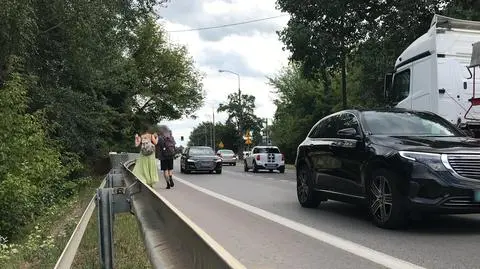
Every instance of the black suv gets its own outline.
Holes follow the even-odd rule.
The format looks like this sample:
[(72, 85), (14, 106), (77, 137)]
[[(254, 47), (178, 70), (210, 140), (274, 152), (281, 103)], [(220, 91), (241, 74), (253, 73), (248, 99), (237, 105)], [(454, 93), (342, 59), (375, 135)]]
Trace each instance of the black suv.
[(312, 128), (307, 137), (298, 147), (296, 160), (297, 176), (297, 194), (300, 204), (304, 207), (316, 207), (323, 201), (330, 199), (367, 205), (373, 221), (377, 226), (387, 228), (397, 228), (406, 223), (411, 213), (444, 213), (448, 214), (467, 213), (480, 213), (480, 140), (468, 137), (449, 122), (432, 113), (394, 109), (390, 110), (346, 110), (328, 116), (322, 119)]

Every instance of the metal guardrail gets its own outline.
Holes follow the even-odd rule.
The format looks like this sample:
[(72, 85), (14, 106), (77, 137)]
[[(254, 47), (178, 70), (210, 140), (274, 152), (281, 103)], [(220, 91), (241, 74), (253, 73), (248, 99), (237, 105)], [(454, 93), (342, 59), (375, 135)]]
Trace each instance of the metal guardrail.
[[(94, 211), (96, 205), (95, 200), (96, 196), (94, 195), (90, 201), (87, 207), (77, 225), (71, 236), (57, 262), (54, 269), (59, 269), (70, 268), (73, 263), (74, 259), (82, 238), (88, 225), (88, 223)], [(106, 177), (102, 182), (99, 188), (103, 188), (106, 182)]]
[(217, 269), (226, 268), (241, 269), (246, 268), (211, 237), (162, 196), (149, 186), (145, 184), (133, 175), (130, 169), (136, 161), (128, 161), (123, 165), (128, 172), (125, 179), (128, 186), (136, 187), (137, 193), (131, 197), (131, 203), (132, 209), (138, 220), (142, 233), (148, 256), (154, 268), (208, 268)]
[(245, 267), (199, 227), (153, 189), (134, 176), (130, 169), (135, 164), (135, 160), (138, 154), (130, 153), (110, 153), (110, 159), (112, 168), (105, 178), (87, 207), (56, 264), (55, 269), (71, 268), (77, 251), (90, 219), (95, 209), (98, 209), (98, 219), (100, 260), (102, 268), (114, 268), (114, 243), (113, 226), (115, 214), (129, 211), (137, 217), (149, 259), (154, 268), (196, 268), (201, 269), (205, 268), (220, 269), (224, 268), (241, 269)]

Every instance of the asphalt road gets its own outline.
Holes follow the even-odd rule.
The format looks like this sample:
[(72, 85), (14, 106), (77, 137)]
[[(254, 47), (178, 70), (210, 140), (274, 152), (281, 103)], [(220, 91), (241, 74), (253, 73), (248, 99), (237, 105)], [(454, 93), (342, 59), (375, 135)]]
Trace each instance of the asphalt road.
[(323, 203), (316, 209), (305, 209), (300, 207), (296, 198), (295, 175), (294, 171), (288, 169), (285, 174), (243, 172), (243, 166), (224, 167), (222, 175), (210, 174), (175, 174), (179, 177), (174, 188), (166, 191), (164, 181), (157, 185), (157, 190), (229, 251), (233, 255), (248, 268), (405, 268), (417, 266), (427, 268), (480, 268), (480, 215), (440, 216), (414, 221), (408, 229), (400, 231), (383, 230), (372, 225), (366, 216), (365, 210), (356, 206), (330, 201)]

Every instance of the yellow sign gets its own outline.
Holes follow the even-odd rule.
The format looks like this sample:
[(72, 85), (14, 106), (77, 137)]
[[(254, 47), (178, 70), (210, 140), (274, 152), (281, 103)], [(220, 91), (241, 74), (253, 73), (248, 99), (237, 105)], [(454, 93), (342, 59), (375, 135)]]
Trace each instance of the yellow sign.
[(245, 142), (245, 144), (250, 145), (252, 142), (249, 135), (248, 137), (247, 135)]
[(218, 146), (220, 148), (224, 148), (224, 145), (222, 141), (221, 141)]

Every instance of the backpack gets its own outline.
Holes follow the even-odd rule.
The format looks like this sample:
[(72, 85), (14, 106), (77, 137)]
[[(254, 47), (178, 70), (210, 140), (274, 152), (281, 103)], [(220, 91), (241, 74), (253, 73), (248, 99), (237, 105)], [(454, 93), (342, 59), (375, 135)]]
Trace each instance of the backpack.
[(148, 156), (154, 153), (155, 151), (155, 146), (152, 142), (151, 139), (142, 138), (141, 145), (141, 154), (145, 156)]
[(175, 154), (175, 142), (172, 136), (166, 136), (162, 138), (164, 139), (163, 151), (163, 156), (166, 158), (172, 158)]

